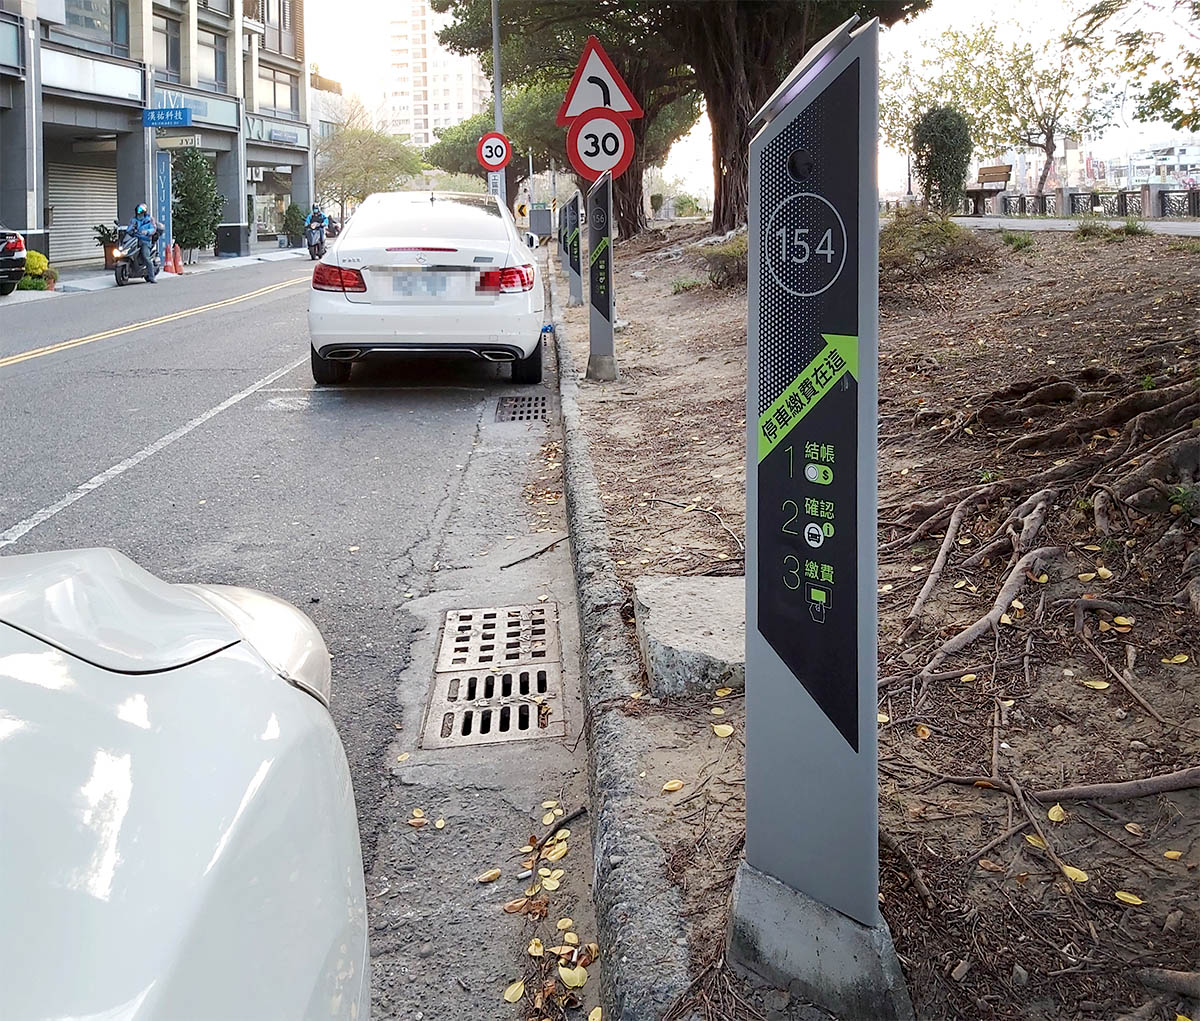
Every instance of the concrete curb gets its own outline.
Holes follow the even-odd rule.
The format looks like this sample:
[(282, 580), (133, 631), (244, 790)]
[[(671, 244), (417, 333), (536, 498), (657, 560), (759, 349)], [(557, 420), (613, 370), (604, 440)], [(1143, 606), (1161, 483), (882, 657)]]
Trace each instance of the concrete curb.
[(547, 264), (552, 318), (555, 330), (564, 439), (564, 480), (582, 638), (582, 677), (595, 867), (593, 894), (602, 952), (601, 989), (606, 1018), (612, 1021), (653, 1021), (661, 1016), (690, 983), (688, 948), (679, 924), (683, 903), (678, 889), (667, 879), (665, 854), (652, 832), (653, 813), (637, 779), (639, 755), (652, 744), (651, 727), (642, 719), (622, 713), (620, 707), (639, 687), (642, 665), (633, 649), (621, 611), (628, 598), (616, 580), (605, 515), (578, 401), (579, 370), (568, 347), (555, 289), (553, 269)]

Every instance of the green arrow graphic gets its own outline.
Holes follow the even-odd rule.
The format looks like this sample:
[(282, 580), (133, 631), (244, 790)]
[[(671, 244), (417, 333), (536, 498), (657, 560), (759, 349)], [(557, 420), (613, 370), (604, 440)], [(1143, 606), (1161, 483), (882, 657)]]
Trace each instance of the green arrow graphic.
[(857, 380), (859, 338), (851, 335), (821, 334), (827, 345), (772, 403), (759, 418), (758, 459), (760, 463), (831, 390), (847, 372)]

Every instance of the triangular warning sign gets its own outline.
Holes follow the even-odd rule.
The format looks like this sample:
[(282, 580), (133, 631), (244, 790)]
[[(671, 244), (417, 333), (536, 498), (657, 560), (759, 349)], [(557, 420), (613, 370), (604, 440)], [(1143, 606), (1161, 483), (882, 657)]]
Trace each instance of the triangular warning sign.
[(556, 123), (565, 127), (575, 118), (590, 110), (606, 109), (630, 119), (643, 117), (643, 110), (596, 37), (589, 36), (557, 116)]

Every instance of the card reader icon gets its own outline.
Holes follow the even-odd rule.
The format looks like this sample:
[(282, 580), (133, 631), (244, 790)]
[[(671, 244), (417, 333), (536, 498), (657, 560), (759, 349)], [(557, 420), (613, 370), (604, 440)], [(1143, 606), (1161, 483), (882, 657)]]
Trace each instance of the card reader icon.
[(809, 582), (806, 585), (806, 598), (809, 605), (810, 615), (815, 622), (824, 624), (825, 620), (826, 610), (832, 603), (832, 590), (825, 586)]
[(831, 468), (823, 464), (811, 463), (805, 465), (805, 476), (808, 481), (814, 483), (821, 485), (830, 485), (833, 480), (833, 472)]

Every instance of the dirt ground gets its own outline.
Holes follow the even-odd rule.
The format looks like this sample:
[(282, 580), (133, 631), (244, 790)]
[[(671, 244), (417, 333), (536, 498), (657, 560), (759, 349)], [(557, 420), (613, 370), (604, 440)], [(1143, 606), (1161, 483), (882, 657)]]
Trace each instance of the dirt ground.
[[(1094, 1018), (1191, 1016), (1197, 1005), (1157, 988), (1138, 968), (1196, 969), (1200, 962), (1200, 671), (1200, 316), (1200, 253), (1167, 237), (1040, 235), (1018, 252), (989, 235), (985, 263), (890, 289), (881, 298), (880, 411), (880, 815), (886, 846), (881, 852), (882, 905), (922, 1018)], [(694, 225), (617, 245), (619, 383), (582, 385), (581, 398), (622, 581), (646, 574), (738, 574), (744, 570), (745, 288), (713, 289), (689, 243), (703, 233)], [(662, 837), (672, 877), (684, 891), (689, 940), (698, 971), (718, 961), (729, 887), (742, 846), (741, 700), (736, 694), (662, 706), (630, 705), (668, 719), (676, 738), (650, 754), (674, 756), (686, 784), (665, 815)], [(791, 1017), (796, 1005), (754, 997), (714, 965), (675, 1012), (718, 1018)], [(568, 335), (578, 364), (587, 364), (586, 309), (571, 309)], [(737, 731), (728, 742), (709, 735), (714, 704)], [(1144, 780), (1149, 784), (1111, 792), (1091, 785)]]

